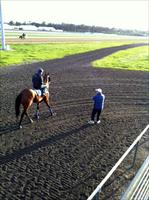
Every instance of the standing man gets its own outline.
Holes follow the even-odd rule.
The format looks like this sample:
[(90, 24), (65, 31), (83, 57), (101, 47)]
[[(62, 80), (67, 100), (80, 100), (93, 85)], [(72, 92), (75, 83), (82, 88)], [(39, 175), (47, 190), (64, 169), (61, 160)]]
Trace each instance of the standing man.
[(102, 89), (98, 88), (99, 89), (95, 89), (96, 93), (96, 95), (91, 99), (94, 101), (94, 105), (91, 116), (91, 120), (87, 123), (91, 124), (95, 124), (95, 123), (94, 119), (96, 114), (97, 114), (97, 124), (101, 123), (100, 122), (99, 118), (102, 111), (104, 107), (104, 104), (105, 96), (106, 95), (102, 94)]

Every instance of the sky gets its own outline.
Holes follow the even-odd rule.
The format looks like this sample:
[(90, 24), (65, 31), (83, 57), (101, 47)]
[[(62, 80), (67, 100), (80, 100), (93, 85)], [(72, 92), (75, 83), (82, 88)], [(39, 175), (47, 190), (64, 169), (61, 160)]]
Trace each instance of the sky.
[(31, 21), (32, 22), (41, 22), (45, 21), (47, 23), (67, 23), (79, 25), (79, 24), (83, 24), (93, 26), (91, 25), (113, 28), (117, 28), (148, 31), (149, 27), (149, 1), (147, 0), (96, 0), (38, 0), (2, 0), (3, 16), (4, 22), (14, 21), (25, 22)]

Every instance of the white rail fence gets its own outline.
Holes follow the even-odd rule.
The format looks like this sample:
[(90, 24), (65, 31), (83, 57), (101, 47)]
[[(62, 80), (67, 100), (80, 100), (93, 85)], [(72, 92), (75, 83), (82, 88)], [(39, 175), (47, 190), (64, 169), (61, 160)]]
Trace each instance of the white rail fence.
[(148, 200), (149, 198), (149, 156), (148, 156), (139, 170), (134, 178), (125, 192), (122, 197), (121, 200)]
[(135, 153), (133, 161), (133, 166), (135, 161), (135, 160), (138, 146), (139, 142), (142, 137), (147, 131), (149, 128), (149, 123), (146, 127), (140, 134), (132, 144), (122, 156), (114, 166), (105, 177), (101, 182), (96, 188), (93, 192), (88, 198), (87, 200), (92, 200), (94, 199), (99, 200), (99, 196), (102, 189), (104, 185), (111, 176), (122, 162), (126, 157), (132, 150), (135, 146), (136, 148)]

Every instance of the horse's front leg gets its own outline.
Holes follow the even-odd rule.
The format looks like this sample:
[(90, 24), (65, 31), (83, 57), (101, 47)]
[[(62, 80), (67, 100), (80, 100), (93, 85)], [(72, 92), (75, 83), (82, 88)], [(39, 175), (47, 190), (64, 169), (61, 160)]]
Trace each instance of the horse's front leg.
[(51, 116), (55, 116), (57, 114), (55, 113), (54, 113), (52, 108), (50, 107), (49, 98), (48, 96), (45, 96), (44, 99), (43, 99), (49, 109), (50, 114)]

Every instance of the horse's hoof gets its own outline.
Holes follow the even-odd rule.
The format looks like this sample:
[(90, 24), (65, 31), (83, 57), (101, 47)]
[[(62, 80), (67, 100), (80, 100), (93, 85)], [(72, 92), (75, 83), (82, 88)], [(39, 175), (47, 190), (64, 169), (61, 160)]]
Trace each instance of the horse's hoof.
[(51, 113), (50, 112), (49, 117), (53, 116), (53, 113)]
[(55, 115), (56, 117), (56, 113), (51, 113), (50, 115), (54, 117)]
[(22, 126), (20, 124), (19, 129), (22, 129)]
[(38, 120), (39, 120), (39, 115), (36, 115), (35, 113), (34, 117)]
[(57, 114), (56, 113), (52, 113), (52, 116), (56, 116)]

